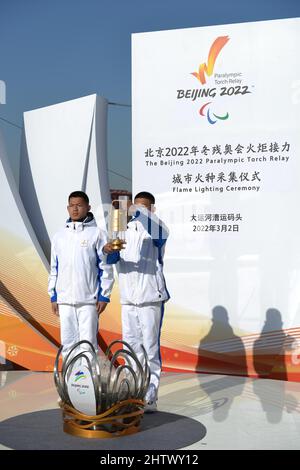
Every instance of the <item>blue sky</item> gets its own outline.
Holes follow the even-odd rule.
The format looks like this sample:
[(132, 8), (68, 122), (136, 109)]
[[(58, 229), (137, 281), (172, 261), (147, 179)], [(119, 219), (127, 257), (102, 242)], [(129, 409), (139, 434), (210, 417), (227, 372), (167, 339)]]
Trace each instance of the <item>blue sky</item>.
[[(6, 82), (6, 104), (0, 104), (0, 116), (22, 126), (22, 115), (24, 111), (87, 95), (95, 92), (106, 97), (109, 101), (127, 104), (131, 104), (131, 33), (169, 29), (207, 26), (211, 25), (294, 17), (300, 17), (300, 0), (157, 0), (0, 0), (0, 79)], [(110, 106), (109, 115), (108, 163), (111, 170), (131, 179), (131, 108)], [(19, 160), (20, 130), (0, 120), (0, 127), (5, 136), (8, 153), (13, 169), (16, 175)], [(131, 189), (131, 184), (129, 180), (110, 173), (110, 185), (114, 188)]]

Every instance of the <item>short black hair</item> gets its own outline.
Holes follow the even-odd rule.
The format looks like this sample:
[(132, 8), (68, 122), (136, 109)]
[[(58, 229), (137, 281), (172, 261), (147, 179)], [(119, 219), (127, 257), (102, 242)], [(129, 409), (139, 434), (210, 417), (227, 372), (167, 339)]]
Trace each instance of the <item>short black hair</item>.
[(150, 203), (154, 205), (155, 203), (155, 198), (151, 193), (144, 191), (142, 191), (135, 195), (135, 196), (134, 200), (138, 198), (148, 199), (150, 202)]
[(84, 199), (87, 204), (89, 204), (89, 199), (86, 193), (82, 191), (74, 191), (69, 195), (68, 199), (69, 203), (71, 198), (79, 198), (77, 197)]

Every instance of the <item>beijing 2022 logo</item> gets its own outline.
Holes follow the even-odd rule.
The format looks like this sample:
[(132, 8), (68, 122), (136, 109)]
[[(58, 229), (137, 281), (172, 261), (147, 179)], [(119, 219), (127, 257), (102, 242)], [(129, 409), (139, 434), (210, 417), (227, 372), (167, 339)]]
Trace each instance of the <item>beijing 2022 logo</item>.
[[(200, 98), (208, 98), (204, 103), (202, 102), (198, 112), (202, 119), (205, 116), (209, 124), (213, 125), (220, 121), (226, 121), (229, 117), (228, 111), (217, 113), (213, 111), (214, 105), (214, 98), (217, 96), (224, 97), (222, 96), (243, 95), (251, 93), (248, 86), (242, 86), (242, 73), (238, 72), (227, 73), (214, 73), (215, 65), (218, 57), (225, 46), (230, 40), (229, 36), (220, 36), (215, 39), (210, 48), (208, 55), (207, 61), (200, 64), (198, 71), (190, 72), (190, 74), (203, 86), (199, 88), (185, 90), (181, 89), (177, 90), (177, 99), (188, 99), (194, 101)], [(216, 86), (212, 87), (207, 86), (207, 76), (209, 79), (212, 75)], [(226, 85), (220, 87), (218, 85)]]

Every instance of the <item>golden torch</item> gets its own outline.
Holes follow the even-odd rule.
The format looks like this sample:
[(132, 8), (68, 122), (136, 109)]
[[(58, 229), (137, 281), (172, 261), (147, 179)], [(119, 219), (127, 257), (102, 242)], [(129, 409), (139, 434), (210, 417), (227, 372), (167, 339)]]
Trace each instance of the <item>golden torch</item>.
[(127, 229), (128, 197), (126, 196), (119, 196), (119, 198), (112, 201), (111, 214), (110, 212), (109, 235), (110, 241), (112, 245), (115, 250), (119, 250), (124, 248), (125, 240), (125, 233)]

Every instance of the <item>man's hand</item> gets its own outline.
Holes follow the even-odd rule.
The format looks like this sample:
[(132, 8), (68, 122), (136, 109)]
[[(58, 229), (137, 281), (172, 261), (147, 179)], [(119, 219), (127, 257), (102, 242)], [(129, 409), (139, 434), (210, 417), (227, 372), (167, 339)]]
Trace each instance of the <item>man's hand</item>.
[(59, 316), (59, 308), (57, 302), (52, 302), (51, 304), (52, 312), (54, 315)]
[(128, 214), (130, 217), (135, 216), (136, 216), (136, 214), (142, 206), (142, 209), (145, 207), (140, 205), (135, 204), (131, 204), (128, 208)]
[(107, 302), (99, 301), (96, 304), (96, 308), (98, 315), (98, 316), (104, 311), (107, 306)]
[(114, 248), (112, 244), (112, 243), (108, 242), (110, 243), (108, 243), (103, 247), (103, 251), (105, 254), (109, 254), (114, 253), (121, 250), (121, 248)]

